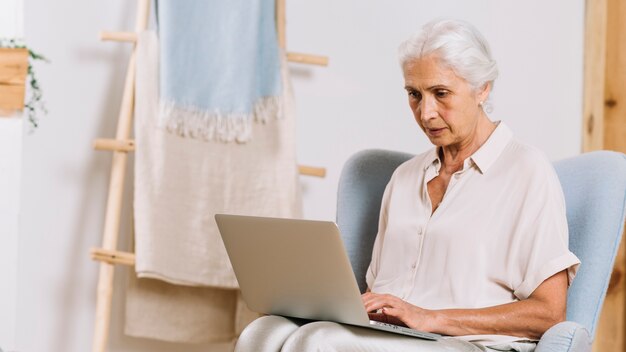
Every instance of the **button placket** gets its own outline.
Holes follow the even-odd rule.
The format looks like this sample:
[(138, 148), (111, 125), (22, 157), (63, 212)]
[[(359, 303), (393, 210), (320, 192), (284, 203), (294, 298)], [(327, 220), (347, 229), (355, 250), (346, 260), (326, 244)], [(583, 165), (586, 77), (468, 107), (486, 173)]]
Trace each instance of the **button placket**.
[(424, 237), (424, 231), (425, 231), (424, 227), (419, 227), (417, 232), (419, 244), (418, 251), (418, 255), (413, 264), (412, 267), (414, 269), (413, 274), (413, 280), (414, 282), (415, 275), (421, 259), (423, 247)]
[(417, 256), (411, 265), (411, 270), (409, 278), (405, 282), (402, 293), (402, 299), (406, 299), (409, 293), (413, 287), (415, 283), (416, 274), (418, 269), (422, 254), (424, 237), (425, 227), (419, 227), (417, 231), (418, 241)]

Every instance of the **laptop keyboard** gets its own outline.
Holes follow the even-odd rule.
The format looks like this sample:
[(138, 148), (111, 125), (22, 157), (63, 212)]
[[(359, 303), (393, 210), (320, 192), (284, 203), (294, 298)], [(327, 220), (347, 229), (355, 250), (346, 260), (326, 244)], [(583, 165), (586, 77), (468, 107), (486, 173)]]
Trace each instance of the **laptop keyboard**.
[(423, 332), (411, 329), (410, 328), (396, 325), (377, 321), (370, 320), (370, 325), (379, 327), (389, 331), (390, 330), (408, 335), (414, 336), (430, 340), (437, 340), (442, 335), (431, 333)]
[(400, 329), (403, 327), (396, 325), (387, 323), (371, 320), (370, 321), (370, 325), (374, 325), (387, 327), (396, 329)]

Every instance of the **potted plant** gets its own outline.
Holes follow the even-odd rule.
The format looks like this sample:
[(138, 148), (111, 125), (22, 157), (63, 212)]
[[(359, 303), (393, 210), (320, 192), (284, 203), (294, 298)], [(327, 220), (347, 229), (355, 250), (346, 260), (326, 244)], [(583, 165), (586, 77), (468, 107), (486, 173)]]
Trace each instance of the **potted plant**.
[[(26, 109), (27, 117), (33, 128), (37, 127), (38, 123), (37, 113), (47, 113), (44, 102), (42, 98), (42, 91), (36, 76), (32, 63), (37, 60), (48, 61), (45, 57), (28, 48), (23, 42), (15, 39), (0, 39), (0, 116), (11, 116), (17, 111), (21, 111)], [(29, 96), (25, 100), (27, 91)]]

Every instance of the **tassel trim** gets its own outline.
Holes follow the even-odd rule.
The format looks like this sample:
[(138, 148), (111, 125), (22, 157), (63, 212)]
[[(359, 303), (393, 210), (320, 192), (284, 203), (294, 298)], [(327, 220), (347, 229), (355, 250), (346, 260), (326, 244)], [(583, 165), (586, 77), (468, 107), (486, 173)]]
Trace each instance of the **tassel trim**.
[(245, 143), (252, 138), (252, 122), (265, 123), (272, 118), (281, 119), (283, 115), (282, 98), (275, 96), (260, 98), (253, 108), (253, 113), (225, 113), (217, 111), (207, 111), (192, 107), (182, 107), (172, 102), (161, 101), (159, 115), (159, 127), (183, 137), (212, 141)]

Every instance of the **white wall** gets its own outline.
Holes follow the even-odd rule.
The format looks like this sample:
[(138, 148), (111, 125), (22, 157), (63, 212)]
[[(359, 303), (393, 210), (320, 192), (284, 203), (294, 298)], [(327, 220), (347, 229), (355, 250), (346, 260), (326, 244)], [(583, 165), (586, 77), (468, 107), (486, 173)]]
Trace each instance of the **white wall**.
[(8, 38), (23, 37), (23, 0), (2, 0), (0, 3), (0, 38), (4, 37)]
[[(391, 2), (347, 0), (288, 0), (288, 46), (289, 50), (329, 55), (330, 67), (320, 68), (292, 64), (292, 75), (298, 106), (298, 154), (300, 163), (328, 167), (328, 176), (324, 179), (302, 177), (306, 217), (334, 219), (336, 187), (341, 166), (352, 153), (365, 148), (387, 148), (417, 153), (430, 147), (414, 123), (406, 103), (395, 55), (397, 44), (427, 20), (442, 15), (466, 19), (474, 23), (487, 37), (500, 64), (501, 76), (495, 86), (493, 118), (505, 120), (520, 138), (540, 147), (553, 159), (574, 155), (580, 151), (582, 78), (583, 1), (559, 0), (548, 2), (537, 0), (518, 2), (497, 0), (465, 1), (461, 0), (431, 1), (399, 0)], [(91, 150), (93, 138), (114, 136), (129, 49), (123, 44), (97, 42), (97, 32), (102, 29), (123, 30), (133, 28), (135, 2), (123, 0), (77, 2), (70, 0), (28, 0), (25, 5), (26, 38), (33, 47), (50, 57), (52, 64), (38, 66), (50, 114), (42, 119), (40, 128), (33, 134), (24, 137), (22, 192), (22, 214), (19, 255), (18, 351), (45, 351), (82, 352), (90, 349), (93, 327), (97, 265), (89, 260), (88, 248), (100, 245), (110, 166), (110, 153)], [(122, 291), (116, 291), (110, 351), (202, 351), (202, 347), (182, 346), (122, 337)], [(117, 287), (124, 287), (123, 269), (118, 269)], [(123, 227), (125, 235), (129, 227), (127, 207)]]
[[(22, 152), (22, 124), (21, 113), (15, 113), (12, 117), (0, 118), (0, 284), (0, 336), (0, 350), (11, 351), (16, 350), (16, 327), (18, 287), (17, 288), (18, 264), (17, 250), (18, 246), (20, 198), (20, 184)], [(18, 38), (23, 36), (22, 13), (23, 5), (21, 0), (1, 0), (0, 5), (0, 38)]]
[[(25, 0), (25, 35), (29, 46), (51, 59), (49, 64), (40, 63), (36, 66), (50, 114), (41, 118), (39, 128), (33, 133), (24, 136), (21, 231), (19, 247), (19, 286), (17, 339), (19, 352), (57, 352), (90, 351), (92, 340), (98, 266), (89, 259), (89, 247), (100, 246), (106, 197), (111, 161), (110, 153), (93, 151), (91, 144), (94, 138), (114, 136), (129, 49), (128, 45), (98, 42), (98, 31), (105, 29), (121, 30), (133, 28), (135, 2), (120, 0), (86, 2), (66, 0), (57, 1)], [(118, 326), (112, 328), (113, 333), (119, 330)]]
[(0, 284), (0, 350), (13, 351), (16, 347), (16, 333), (18, 284), (18, 244), (20, 199), (19, 194), (20, 184), (22, 141), (22, 121), (18, 116), (10, 118), (0, 118)]

